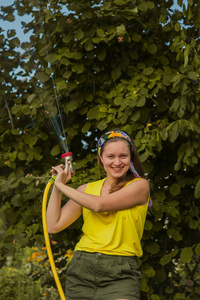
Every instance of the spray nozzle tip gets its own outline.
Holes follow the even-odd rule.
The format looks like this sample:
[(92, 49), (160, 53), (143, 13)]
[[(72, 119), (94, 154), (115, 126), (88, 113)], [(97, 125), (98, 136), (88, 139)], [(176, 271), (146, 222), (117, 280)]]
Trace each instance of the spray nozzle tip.
[(63, 153), (61, 156), (61, 158), (66, 158), (64, 157), (72, 156), (72, 152), (65, 152), (67, 153)]

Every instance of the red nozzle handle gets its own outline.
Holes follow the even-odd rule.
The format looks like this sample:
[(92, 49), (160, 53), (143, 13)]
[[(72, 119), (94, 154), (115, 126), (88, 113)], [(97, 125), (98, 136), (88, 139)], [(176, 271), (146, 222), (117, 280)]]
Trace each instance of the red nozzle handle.
[(61, 158), (66, 158), (64, 157), (72, 156), (72, 152), (65, 152), (67, 153), (63, 153), (61, 156)]

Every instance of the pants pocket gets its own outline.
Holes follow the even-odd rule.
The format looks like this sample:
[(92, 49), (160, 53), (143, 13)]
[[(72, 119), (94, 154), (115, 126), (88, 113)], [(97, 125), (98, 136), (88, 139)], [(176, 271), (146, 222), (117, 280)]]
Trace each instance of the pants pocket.
[(66, 274), (68, 275), (69, 274), (74, 274), (78, 275), (78, 274), (80, 270), (81, 264), (80, 257), (81, 259), (81, 254), (79, 252), (75, 252), (71, 261), (69, 264), (69, 266), (68, 266)]
[(129, 259), (128, 257), (126, 261), (129, 269), (129, 270), (133, 276), (135, 276), (140, 281), (142, 276), (141, 272), (139, 268), (138, 263), (136, 259), (137, 258), (132, 257), (134, 258), (131, 257)]

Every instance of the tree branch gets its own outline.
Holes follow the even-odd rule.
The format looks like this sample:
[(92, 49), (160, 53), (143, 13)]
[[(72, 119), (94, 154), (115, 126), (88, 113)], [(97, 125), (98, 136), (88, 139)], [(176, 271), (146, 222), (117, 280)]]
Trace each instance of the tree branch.
[(14, 126), (12, 117), (7, 101), (5, 97), (4, 98), (5, 104), (8, 111), (8, 113), (10, 120), (12, 129), (14, 129)]

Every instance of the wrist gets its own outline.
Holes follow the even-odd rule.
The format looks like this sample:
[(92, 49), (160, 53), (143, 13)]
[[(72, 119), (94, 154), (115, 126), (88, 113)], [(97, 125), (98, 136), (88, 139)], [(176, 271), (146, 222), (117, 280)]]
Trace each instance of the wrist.
[(55, 180), (54, 184), (55, 188), (60, 191), (61, 186), (62, 188), (63, 183), (59, 182), (56, 182)]

